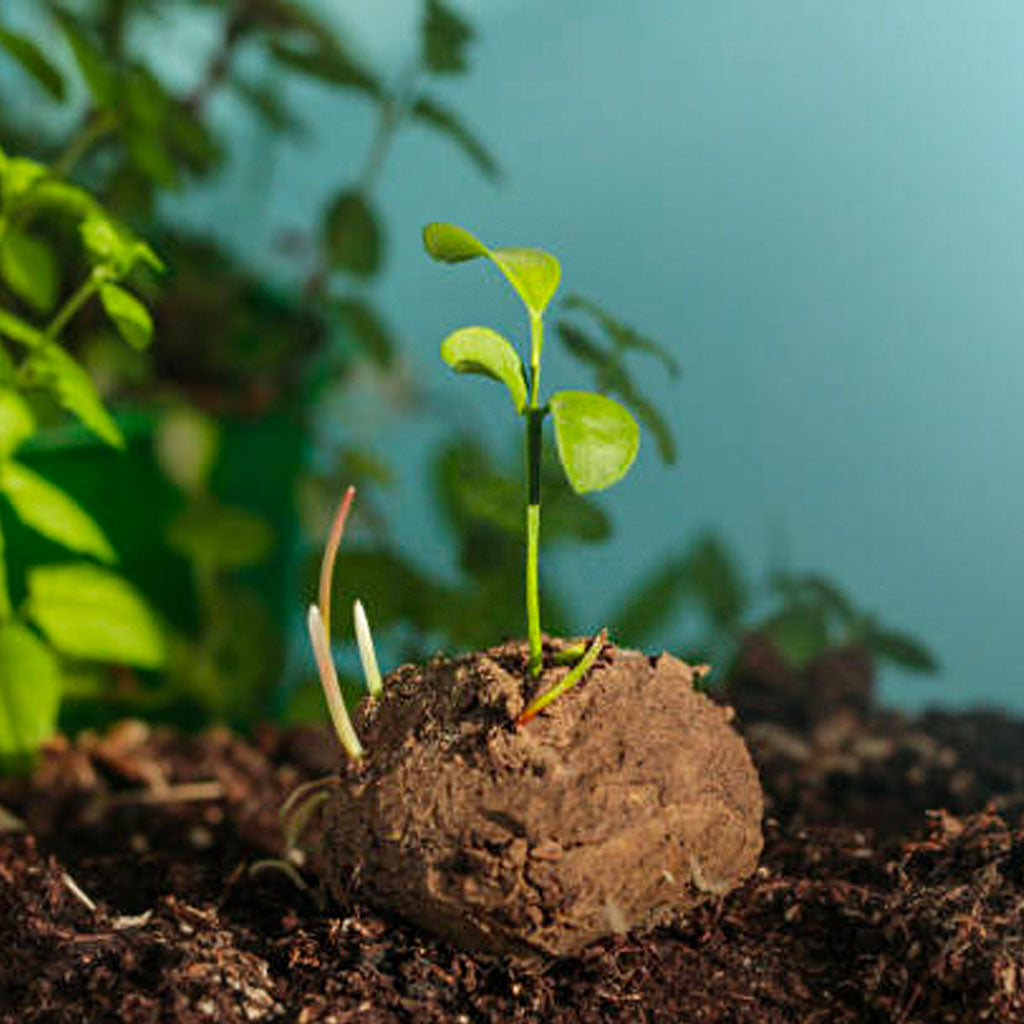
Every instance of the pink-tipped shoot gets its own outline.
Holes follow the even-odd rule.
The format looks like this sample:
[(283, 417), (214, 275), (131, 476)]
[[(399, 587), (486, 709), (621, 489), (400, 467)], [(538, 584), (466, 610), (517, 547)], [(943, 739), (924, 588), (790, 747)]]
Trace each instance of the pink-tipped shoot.
[(355, 486), (349, 486), (346, 491), (335, 514), (325, 547), (320, 572), (318, 598), (320, 612), (322, 616), (328, 641), (330, 637), (331, 611), (331, 592), (334, 568), (337, 553), (356, 492)]
[(308, 629), (316, 660), (321, 683), (334, 729), (340, 743), (350, 759), (357, 763), (363, 759), (363, 750), (354, 729), (344, 701), (329, 644), (323, 619), (317, 606), (312, 604), (309, 609), (307, 622)]

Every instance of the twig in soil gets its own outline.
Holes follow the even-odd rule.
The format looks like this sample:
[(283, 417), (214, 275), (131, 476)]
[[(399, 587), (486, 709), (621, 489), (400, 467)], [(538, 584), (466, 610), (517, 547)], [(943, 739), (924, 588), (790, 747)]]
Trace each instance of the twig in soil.
[(102, 797), (97, 801), (105, 806), (163, 805), (190, 802), (215, 801), (225, 798), (225, 788), (218, 780), (179, 784), (160, 788), (126, 792)]
[(91, 913), (95, 913), (98, 909), (97, 905), (80, 887), (69, 873), (65, 871), (62, 874), (62, 880), (65, 886), (72, 895)]

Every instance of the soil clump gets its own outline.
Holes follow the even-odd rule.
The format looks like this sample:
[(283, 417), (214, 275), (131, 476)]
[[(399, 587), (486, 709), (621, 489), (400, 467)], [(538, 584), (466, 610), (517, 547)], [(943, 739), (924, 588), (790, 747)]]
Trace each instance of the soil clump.
[(745, 744), (730, 723), (732, 712), (696, 690), (694, 669), (670, 655), (651, 657), (606, 645), (585, 680), (520, 729), (513, 724), (531, 696), (548, 688), (567, 668), (555, 668), (528, 684), (526, 646), (510, 644), (479, 654), (400, 669), (387, 680), (381, 701), (364, 703), (355, 723), (368, 754), (364, 766), (344, 772), (324, 811), (324, 858), (333, 892), (344, 901), (354, 892), (386, 911), (392, 911), (466, 949), (531, 960), (576, 953), (598, 938), (678, 921), (698, 903), (731, 890), (754, 871), (761, 848), (762, 791)]
[[(996, 710), (909, 715), (876, 706), (869, 660), (856, 650), (833, 652), (801, 671), (787, 668), (768, 642), (754, 637), (741, 654), (728, 695), (751, 747), (765, 790), (764, 850), (756, 872), (736, 890), (698, 905), (682, 920), (641, 933), (608, 937), (540, 971), (468, 953), (369, 904), (355, 890), (344, 907), (319, 901), (279, 871), (248, 871), (253, 862), (279, 855), (283, 839), (276, 811), (295, 785), (336, 768), (340, 755), (327, 729), (263, 729), (247, 740), (218, 728), (193, 737), (128, 721), (109, 731), (51, 743), (32, 779), (0, 782), (0, 806), (23, 825), (0, 816), (0, 1018), (3, 1024), (151, 1024), (254, 1024), (470, 1024), (548, 1021), (563, 1024), (713, 1022), (717, 1024), (1024, 1023), (1024, 720)], [(813, 686), (822, 694), (809, 712), (795, 697)], [(322, 866), (312, 860), (300, 872), (312, 887)]]

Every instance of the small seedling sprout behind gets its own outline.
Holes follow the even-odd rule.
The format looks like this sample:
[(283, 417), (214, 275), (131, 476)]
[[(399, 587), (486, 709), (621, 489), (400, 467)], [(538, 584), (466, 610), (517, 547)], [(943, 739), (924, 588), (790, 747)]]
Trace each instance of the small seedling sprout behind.
[(540, 388), (544, 312), (558, 288), (562, 269), (551, 254), (535, 248), (488, 248), (470, 233), (452, 224), (430, 223), (423, 230), (425, 248), (432, 258), (443, 263), (459, 263), (483, 257), (494, 263), (516, 291), (527, 310), (530, 331), (529, 370), (508, 341), (490, 327), (472, 326), (456, 330), (442, 342), (441, 357), (455, 372), (481, 374), (505, 384), (517, 414), (525, 419), (526, 471), (526, 601), (530, 672), (535, 677), (542, 671), (542, 639), (539, 598), (540, 487), (543, 419), (551, 414), (559, 459), (571, 486), (578, 493), (603, 490), (621, 479), (632, 465), (639, 447), (639, 427), (624, 406), (601, 394), (576, 390), (556, 392), (546, 403), (541, 401)]
[[(321, 565), (318, 593), (319, 604), (311, 605), (308, 612), (307, 626), (317, 665), (319, 677), (336, 735), (349, 758), (357, 764), (363, 757), (363, 750), (346, 707), (331, 653), (329, 628), (333, 574), (336, 557), (355, 495), (355, 488), (350, 486), (342, 499), (331, 526)], [(366, 686), (371, 696), (375, 698), (381, 695), (383, 687), (368, 620), (361, 602), (357, 600), (353, 609), (356, 638)]]

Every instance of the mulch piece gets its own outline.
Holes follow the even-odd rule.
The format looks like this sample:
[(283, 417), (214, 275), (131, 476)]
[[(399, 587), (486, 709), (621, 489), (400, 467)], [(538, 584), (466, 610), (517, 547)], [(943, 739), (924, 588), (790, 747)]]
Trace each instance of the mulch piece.
[(538, 972), (471, 956), (357, 903), (320, 905), (314, 862), (301, 865), (306, 890), (280, 870), (248, 871), (251, 864), (280, 855), (283, 842), (276, 811), (293, 786), (331, 771), (339, 755), (324, 729), (264, 729), (247, 740), (220, 729), (195, 737), (125, 721), (107, 733), (51, 743), (32, 779), (0, 783), (0, 1023), (107, 1022), (480, 1022), (484, 1021), (909, 1022), (1024, 1021), (1024, 722), (998, 712), (905, 715), (875, 706), (870, 663), (856, 651), (833, 652), (798, 674), (785, 668), (767, 643), (753, 637), (739, 657), (727, 695), (758, 764), (766, 792), (765, 849), (757, 874), (740, 889), (695, 911), (683, 926), (609, 940)]

